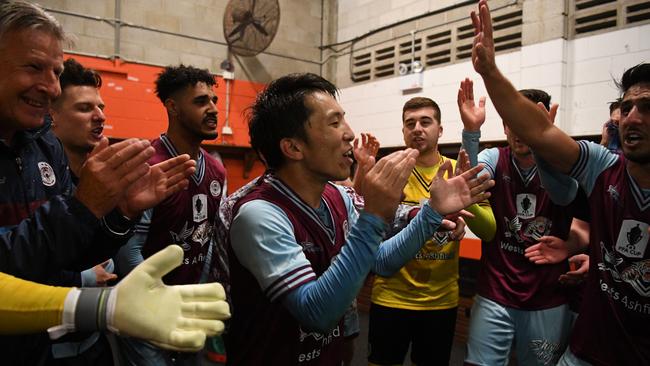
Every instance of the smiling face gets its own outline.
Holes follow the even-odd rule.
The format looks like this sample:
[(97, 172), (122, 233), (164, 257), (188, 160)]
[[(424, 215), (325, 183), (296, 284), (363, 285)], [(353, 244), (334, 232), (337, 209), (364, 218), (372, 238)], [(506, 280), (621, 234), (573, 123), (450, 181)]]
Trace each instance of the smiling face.
[(60, 98), (54, 104), (52, 108), (51, 113), (54, 122), (53, 131), (67, 149), (84, 153), (90, 152), (99, 142), (103, 135), (103, 130), (105, 119), (104, 108), (105, 106), (97, 88), (93, 86), (69, 86), (64, 89)]
[(215, 139), (218, 135), (217, 130), (217, 98), (212, 87), (203, 82), (197, 82), (194, 86), (190, 86), (180, 91), (173, 97), (176, 108), (177, 116), (176, 120), (177, 126), (182, 130), (186, 136), (190, 136), (199, 141)]
[(403, 114), (403, 126), (402, 130), (405, 144), (407, 147), (416, 149), (423, 155), (437, 151), (438, 140), (442, 133), (443, 129), (440, 123), (439, 119), (436, 115), (434, 108), (430, 107), (423, 107), (423, 108), (404, 110)]
[(315, 92), (305, 97), (305, 105), (311, 112), (308, 121), (305, 125), (306, 139), (294, 138), (302, 157), (301, 163), (308, 173), (317, 177), (322, 181), (339, 180), (345, 179), (349, 176), (350, 168), (353, 162), (352, 145), (354, 134), (344, 117), (344, 112), (336, 100), (326, 92)]
[(44, 117), (49, 111), (51, 104), (60, 94), (59, 76), (63, 69), (63, 54), (61, 40), (49, 33), (36, 29), (26, 28), (5, 33), (0, 40), (0, 138), (10, 140), (17, 131), (36, 128), (42, 126)]
[(650, 83), (639, 83), (632, 86), (626, 91), (621, 104), (621, 120), (619, 124), (619, 131), (623, 152), (626, 158), (638, 164), (650, 164)]

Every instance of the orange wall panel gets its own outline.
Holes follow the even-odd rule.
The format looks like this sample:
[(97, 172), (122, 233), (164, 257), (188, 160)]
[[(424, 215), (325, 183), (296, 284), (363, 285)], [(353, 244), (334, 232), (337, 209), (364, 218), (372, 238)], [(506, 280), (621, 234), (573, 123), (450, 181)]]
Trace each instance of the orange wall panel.
[(460, 254), (459, 252), (460, 257), (471, 259), (480, 260), (481, 256), (481, 241), (478, 239), (468, 238), (464, 238), (466, 239), (461, 240), (460, 247)]

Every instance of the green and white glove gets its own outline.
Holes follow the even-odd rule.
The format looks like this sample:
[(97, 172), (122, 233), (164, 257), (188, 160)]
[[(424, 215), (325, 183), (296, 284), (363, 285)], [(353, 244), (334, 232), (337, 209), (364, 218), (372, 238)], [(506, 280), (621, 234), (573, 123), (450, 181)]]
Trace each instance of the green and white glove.
[(86, 331), (109, 330), (115, 333), (145, 340), (161, 348), (186, 352), (196, 352), (203, 348), (206, 337), (221, 334), (225, 328), (222, 321), (230, 317), (229, 305), (225, 300), (225, 291), (220, 283), (168, 286), (160, 279), (182, 263), (183, 251), (178, 245), (171, 245), (147, 259), (139, 265), (114, 288), (84, 288), (71, 291), (65, 301), (62, 325), (49, 329), (51, 339), (55, 339), (66, 333), (73, 331)]

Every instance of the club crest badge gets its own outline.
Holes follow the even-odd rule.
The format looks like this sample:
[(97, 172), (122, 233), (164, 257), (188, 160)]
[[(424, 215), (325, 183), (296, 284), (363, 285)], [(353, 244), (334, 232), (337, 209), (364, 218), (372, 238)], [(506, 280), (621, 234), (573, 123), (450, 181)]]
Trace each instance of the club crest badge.
[(221, 185), (217, 180), (213, 180), (210, 184), (210, 187), (209, 187), (211, 195), (215, 197), (221, 195), (222, 189)]
[(56, 177), (52, 168), (48, 163), (44, 162), (40, 162), (36, 165), (38, 165), (39, 171), (41, 175), (42, 183), (46, 186), (50, 187), (54, 185), (56, 182)]
[(536, 196), (533, 194), (529, 194), (523, 193), (516, 196), (517, 216), (522, 219), (531, 219), (535, 216), (536, 208)]

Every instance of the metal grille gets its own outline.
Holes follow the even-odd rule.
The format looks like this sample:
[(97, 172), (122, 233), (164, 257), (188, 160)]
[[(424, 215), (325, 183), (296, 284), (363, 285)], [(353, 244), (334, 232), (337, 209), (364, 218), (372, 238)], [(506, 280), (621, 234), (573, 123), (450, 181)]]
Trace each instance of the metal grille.
[[(399, 74), (399, 63), (411, 63), (412, 58), (423, 63), (427, 67), (437, 67), (465, 60), (471, 56), (471, 50), (473, 39), (473, 27), (468, 17), (463, 17), (459, 20), (416, 32), (414, 45), (412, 53), (411, 35), (407, 33), (391, 40), (360, 48), (352, 52), (352, 78), (354, 82), (360, 82), (394, 76)], [(498, 53), (521, 47), (522, 43), (522, 5), (518, 3), (512, 6), (498, 10), (493, 15), (493, 21), (495, 41), (495, 47)], [(429, 19), (425, 18), (417, 24), (429, 24), (444, 23), (436, 19)], [(469, 13), (469, 6), (465, 13)]]

